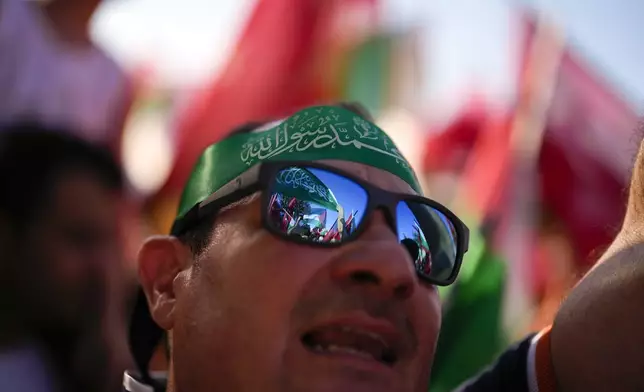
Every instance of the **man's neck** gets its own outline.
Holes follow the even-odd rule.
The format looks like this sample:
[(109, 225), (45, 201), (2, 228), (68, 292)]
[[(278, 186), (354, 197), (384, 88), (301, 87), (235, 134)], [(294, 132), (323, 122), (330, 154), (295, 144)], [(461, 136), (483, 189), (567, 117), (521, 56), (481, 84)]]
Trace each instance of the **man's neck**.
[(65, 43), (82, 47), (92, 45), (91, 39), (89, 33), (89, 25), (93, 14), (98, 6), (99, 0), (93, 1), (52, 1), (42, 5), (38, 5), (53, 28), (59, 40)]

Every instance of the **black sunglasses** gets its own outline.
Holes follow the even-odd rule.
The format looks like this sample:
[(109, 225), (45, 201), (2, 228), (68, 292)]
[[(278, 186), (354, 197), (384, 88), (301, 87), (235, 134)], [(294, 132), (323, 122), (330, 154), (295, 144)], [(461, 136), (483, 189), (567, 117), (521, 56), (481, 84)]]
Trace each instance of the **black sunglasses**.
[(368, 218), (375, 210), (382, 209), (387, 222), (410, 255), (420, 279), (434, 285), (445, 286), (453, 283), (457, 276), (469, 241), (469, 231), (465, 224), (446, 207), (437, 202), (421, 196), (385, 191), (346, 172), (324, 164), (299, 162), (269, 162), (255, 166), (227, 184), (190, 210), (173, 224), (172, 235), (181, 235), (207, 217), (212, 217), (221, 209), (258, 191), (262, 191), (262, 221), (265, 228), (280, 238), (288, 241), (315, 246), (328, 247), (338, 246), (358, 238), (365, 229)]

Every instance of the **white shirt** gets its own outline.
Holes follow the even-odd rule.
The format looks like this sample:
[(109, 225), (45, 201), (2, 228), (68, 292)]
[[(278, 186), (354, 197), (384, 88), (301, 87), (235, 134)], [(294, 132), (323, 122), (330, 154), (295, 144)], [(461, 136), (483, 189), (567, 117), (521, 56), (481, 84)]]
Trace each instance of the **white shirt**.
[(73, 129), (82, 132), (82, 136), (92, 141), (104, 141), (111, 137), (107, 133), (115, 130), (125, 105), (127, 82), (124, 74), (117, 64), (96, 47), (79, 48), (70, 46), (57, 39), (46, 18), (35, 5), (25, 0), (0, 0), (0, 123), (23, 119), (37, 119), (48, 125)]

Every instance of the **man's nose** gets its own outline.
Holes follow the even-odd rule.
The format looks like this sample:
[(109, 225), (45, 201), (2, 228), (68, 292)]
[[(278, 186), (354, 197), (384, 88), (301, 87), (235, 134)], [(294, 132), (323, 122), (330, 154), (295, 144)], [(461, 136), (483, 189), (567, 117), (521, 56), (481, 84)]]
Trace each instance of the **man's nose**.
[(359, 287), (377, 292), (381, 295), (391, 299), (404, 300), (412, 296), (418, 284), (413, 264), (408, 253), (398, 240), (395, 234), (387, 223), (382, 212), (378, 211), (371, 218), (365, 230), (358, 239), (342, 247), (342, 251), (334, 260), (331, 265), (332, 278), (343, 286), (352, 288)]

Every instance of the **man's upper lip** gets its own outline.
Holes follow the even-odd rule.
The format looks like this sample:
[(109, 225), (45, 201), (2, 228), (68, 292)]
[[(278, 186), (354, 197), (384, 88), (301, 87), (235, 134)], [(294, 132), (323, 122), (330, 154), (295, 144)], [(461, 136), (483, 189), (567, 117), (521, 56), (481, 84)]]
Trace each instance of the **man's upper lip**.
[(375, 334), (382, 338), (389, 348), (394, 351), (398, 359), (401, 359), (404, 353), (403, 349), (405, 346), (402, 333), (399, 329), (395, 327), (393, 323), (386, 319), (372, 317), (363, 312), (359, 312), (335, 317), (327, 321), (315, 325), (307, 329), (304, 333), (331, 327), (348, 327), (358, 331), (363, 331), (369, 333)]

